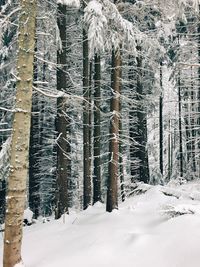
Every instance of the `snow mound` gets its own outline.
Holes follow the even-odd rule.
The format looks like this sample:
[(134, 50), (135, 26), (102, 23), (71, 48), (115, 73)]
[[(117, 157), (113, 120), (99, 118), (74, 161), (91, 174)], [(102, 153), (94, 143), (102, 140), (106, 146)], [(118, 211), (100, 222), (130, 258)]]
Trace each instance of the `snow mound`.
[[(84, 211), (80, 212), (70, 210), (70, 214), (65, 216), (59, 220), (52, 220), (48, 223), (44, 224), (39, 222), (29, 227), (24, 228), (24, 236), (22, 250), (22, 256), (26, 265), (30, 267), (53, 267), (62, 266), (85, 267), (108, 267), (112, 266), (119, 267), (176, 267), (199, 267), (200, 257), (199, 251), (200, 243), (200, 201), (185, 197), (181, 194), (191, 195), (191, 187), (184, 185), (184, 187), (173, 188), (173, 193), (168, 187), (158, 186), (150, 186), (147, 191), (129, 198), (125, 202), (120, 204), (119, 210), (109, 213), (105, 212), (105, 204), (98, 203)], [(200, 188), (196, 187), (196, 193), (198, 193)], [(168, 211), (174, 213), (169, 216)], [(2, 247), (0, 244), (0, 251), (2, 254)]]

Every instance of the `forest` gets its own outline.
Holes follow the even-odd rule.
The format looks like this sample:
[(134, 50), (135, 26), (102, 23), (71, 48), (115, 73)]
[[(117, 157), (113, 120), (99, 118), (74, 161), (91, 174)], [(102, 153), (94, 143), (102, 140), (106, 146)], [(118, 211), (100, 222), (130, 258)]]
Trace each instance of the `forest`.
[[(37, 0), (0, 0), (0, 262), (2, 267), (66, 267), (106, 267), (112, 264), (116, 267), (199, 267), (200, 261), (197, 248), (200, 244), (200, 38), (200, 0)], [(189, 242), (190, 253), (182, 244)], [(143, 258), (144, 251), (148, 251), (147, 260)]]

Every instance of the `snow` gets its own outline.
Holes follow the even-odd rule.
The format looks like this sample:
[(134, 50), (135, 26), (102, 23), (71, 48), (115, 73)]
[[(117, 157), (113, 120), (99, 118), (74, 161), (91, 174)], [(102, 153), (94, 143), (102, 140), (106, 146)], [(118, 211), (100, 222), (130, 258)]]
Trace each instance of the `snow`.
[(65, 5), (70, 7), (79, 8), (80, 6), (80, 1), (78, 0), (57, 0), (57, 4), (60, 4)]
[(24, 262), (21, 262), (17, 264), (13, 267), (24, 267), (26, 266), (22, 263)]
[[(86, 211), (79, 212), (71, 211), (70, 215), (66, 215), (58, 221), (53, 220), (45, 223), (39, 222), (29, 227), (24, 227), (24, 239), (22, 251), (23, 260), (26, 266), (33, 267), (55, 267), (59, 266), (88, 267), (105, 267), (109, 266), (122, 267), (148, 267), (199, 267), (200, 257), (199, 249), (200, 245), (200, 201), (198, 199), (191, 199), (192, 192), (195, 188), (196, 193), (200, 194), (200, 184), (191, 183), (173, 187), (152, 186), (141, 186), (141, 190), (134, 190), (133, 195), (125, 203), (121, 203), (119, 210), (116, 210), (111, 213), (106, 213), (104, 204), (98, 203), (93, 207), (88, 208)], [(0, 248), (2, 254), (2, 241)], [(140, 195), (139, 192), (145, 192)], [(171, 196), (172, 193), (176, 194)]]
[(32, 222), (33, 217), (33, 213), (30, 209), (29, 206), (24, 212), (24, 220), (27, 220), (27, 223), (31, 224)]

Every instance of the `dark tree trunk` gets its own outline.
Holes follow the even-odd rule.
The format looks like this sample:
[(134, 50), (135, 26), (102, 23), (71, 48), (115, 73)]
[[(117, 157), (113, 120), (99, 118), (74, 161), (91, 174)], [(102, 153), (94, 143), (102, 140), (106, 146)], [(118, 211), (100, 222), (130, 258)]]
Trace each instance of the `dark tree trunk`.
[(168, 128), (169, 126), (168, 130), (169, 128), (168, 133), (168, 171), (167, 182), (169, 182), (171, 178), (171, 160), (172, 162), (171, 155), (171, 148), (172, 150), (171, 145), (171, 121), (169, 118), (169, 122), (168, 126), (169, 124)]
[(136, 88), (137, 92), (138, 108), (137, 115), (138, 121), (138, 125), (136, 141), (138, 144), (138, 151), (137, 151), (139, 162), (140, 160), (139, 171), (139, 179), (145, 183), (149, 183), (149, 168), (148, 161), (147, 140), (147, 121), (145, 109), (143, 102), (142, 104), (145, 95), (143, 91), (143, 80), (142, 82), (143, 77), (142, 64), (141, 47), (139, 45), (137, 48), (138, 52), (137, 61), (137, 83)]
[(183, 177), (183, 150), (182, 133), (182, 111), (181, 94), (181, 81), (180, 72), (179, 70), (178, 77), (178, 100), (179, 116), (179, 154), (180, 170), (180, 177)]
[[(39, 123), (39, 111), (38, 94), (34, 94), (32, 98), (32, 104), (31, 125), (30, 141), (29, 158), (29, 206), (32, 211), (33, 211), (35, 219), (36, 218), (37, 219), (39, 215), (40, 203), (40, 181), (38, 173), (38, 164), (39, 166), (38, 156), (40, 149), (41, 149), (39, 145), (39, 132), (40, 128)], [(34, 82), (38, 80), (38, 76), (37, 60), (35, 56), (34, 61)], [(37, 41), (36, 39), (35, 50), (35, 54), (37, 51)]]
[[(57, 100), (57, 116), (56, 120), (57, 142), (57, 167), (56, 200), (56, 209), (55, 218), (57, 219), (61, 217), (65, 212), (68, 212), (68, 190), (67, 186), (68, 182), (67, 171), (68, 160), (67, 149), (67, 122), (65, 114), (66, 108), (66, 99), (63, 97), (59, 97)], [(57, 72), (57, 90), (62, 91), (66, 91), (67, 83), (66, 67), (67, 61), (66, 36), (66, 17), (67, 13), (66, 9), (66, 5), (58, 4), (57, 17), (57, 21), (61, 39), (62, 45), (62, 49), (57, 51), (57, 65), (58, 63)]]
[(91, 158), (90, 154), (91, 150), (90, 145), (91, 144), (90, 139), (91, 134), (90, 133), (90, 94), (89, 73), (89, 60), (88, 55), (89, 51), (88, 44), (88, 38), (87, 33), (85, 29), (83, 29), (83, 95), (84, 99), (83, 104), (83, 180), (84, 186), (83, 191), (83, 209), (85, 209), (90, 205), (91, 205), (92, 196), (91, 187)]
[[(120, 180), (121, 198), (123, 203), (125, 200), (125, 192), (124, 179), (124, 175), (123, 158), (123, 154), (122, 137), (123, 128), (122, 125), (122, 104), (120, 100), (119, 107), (119, 114), (120, 118), (119, 123), (119, 174)], [(119, 92), (121, 96), (122, 85), (121, 81), (119, 91)], [(119, 75), (121, 80), (122, 76), (122, 68), (120, 68), (120, 73)], [(122, 65), (122, 59), (121, 60), (121, 67)], [(120, 56), (122, 57), (122, 55)]]
[(33, 212), (36, 220), (39, 215), (40, 205), (40, 191), (39, 193), (40, 187), (40, 179), (38, 171), (38, 166), (39, 164), (38, 159), (38, 155), (40, 151), (39, 140), (39, 129), (40, 131), (39, 124), (39, 114), (38, 99), (38, 95), (34, 93), (33, 100), (32, 108), (31, 125), (30, 143), (29, 158), (29, 204), (30, 208)]
[(110, 127), (110, 137), (109, 152), (110, 156), (109, 163), (109, 175), (108, 179), (107, 200), (106, 211), (110, 212), (114, 209), (118, 209), (118, 178), (119, 172), (118, 174), (119, 160), (119, 121), (120, 95), (121, 79), (120, 74), (121, 76), (121, 58), (120, 51), (119, 49), (116, 51), (113, 50), (112, 55), (112, 69), (111, 86), (112, 90), (111, 105), (110, 110), (112, 115)]
[(94, 67), (95, 71), (94, 78), (94, 165), (93, 186), (93, 203), (96, 203), (97, 201), (101, 201), (101, 149), (101, 141), (100, 143), (101, 135), (101, 116), (100, 111), (101, 91), (101, 65), (100, 56), (96, 54), (95, 57), (95, 62)]
[[(121, 197), (123, 203), (125, 200), (125, 190), (124, 179), (124, 175), (123, 158), (123, 150), (121, 137), (122, 133), (122, 119), (120, 116), (119, 127), (119, 139), (120, 137), (119, 144), (119, 165), (120, 181)], [(121, 111), (121, 103), (120, 105), (120, 113)]]
[[(149, 179), (148, 153), (147, 148), (147, 121), (145, 108), (143, 102), (145, 95), (143, 88), (143, 80), (142, 82), (143, 76), (142, 65), (141, 46), (137, 46), (138, 55), (136, 59), (136, 72), (134, 76), (132, 70), (131, 72), (131, 68), (133, 68), (133, 61), (129, 63), (130, 67), (129, 75), (130, 85), (130, 89), (133, 90), (135, 89), (135, 99), (138, 103), (132, 109), (129, 114), (129, 122), (130, 126), (129, 133), (131, 141), (130, 151), (131, 169), (132, 182), (136, 179), (145, 183), (148, 183)], [(135, 86), (133, 85), (135, 81)]]
[[(134, 183), (134, 178), (138, 179), (137, 169), (138, 169), (137, 159), (137, 155), (135, 150), (136, 150), (135, 146), (135, 142), (134, 142), (137, 130), (137, 120), (136, 107), (131, 105), (130, 107), (129, 116), (129, 127), (130, 147), (130, 166), (131, 178), (131, 182)], [(135, 80), (134, 69), (134, 60), (133, 56), (129, 56), (129, 70), (128, 77), (130, 85), (129, 84), (130, 91), (130, 95), (133, 96), (134, 96), (134, 92), (136, 92)], [(134, 97), (136, 99), (137, 97), (138, 96)]]
[(160, 167), (160, 172), (163, 177), (163, 76), (162, 67), (163, 65), (161, 60), (160, 65), (160, 91), (159, 108), (159, 145), (160, 159), (160, 163), (159, 161)]
[[(197, 112), (198, 110), (197, 119), (197, 128), (198, 126), (197, 135), (197, 140), (200, 140), (200, 66), (198, 68), (198, 90), (197, 99), (198, 103)], [(199, 66), (200, 64), (200, 21), (199, 19), (198, 27), (197, 32), (198, 30), (198, 60)], [(200, 178), (200, 141), (198, 141), (198, 178)], [(200, 4), (199, 6), (199, 17), (200, 15)]]

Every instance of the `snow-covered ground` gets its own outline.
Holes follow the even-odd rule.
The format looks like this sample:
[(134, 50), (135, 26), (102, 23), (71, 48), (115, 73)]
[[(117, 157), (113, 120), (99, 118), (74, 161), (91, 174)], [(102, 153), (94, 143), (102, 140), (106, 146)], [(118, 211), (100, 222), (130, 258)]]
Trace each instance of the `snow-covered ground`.
[[(73, 212), (69, 215), (64, 216), (61, 220), (44, 223), (38, 223), (24, 228), (23, 257), (26, 267), (102, 267), (106, 266), (113, 267), (200, 267), (200, 184), (193, 184), (170, 188), (157, 186), (149, 188), (147, 192), (139, 195), (133, 196), (124, 203), (120, 205), (120, 209), (111, 213), (106, 213), (104, 205), (99, 203), (85, 211), (78, 213)], [(2, 255), (2, 239), (0, 249)], [(169, 196), (172, 194), (177, 196)]]

